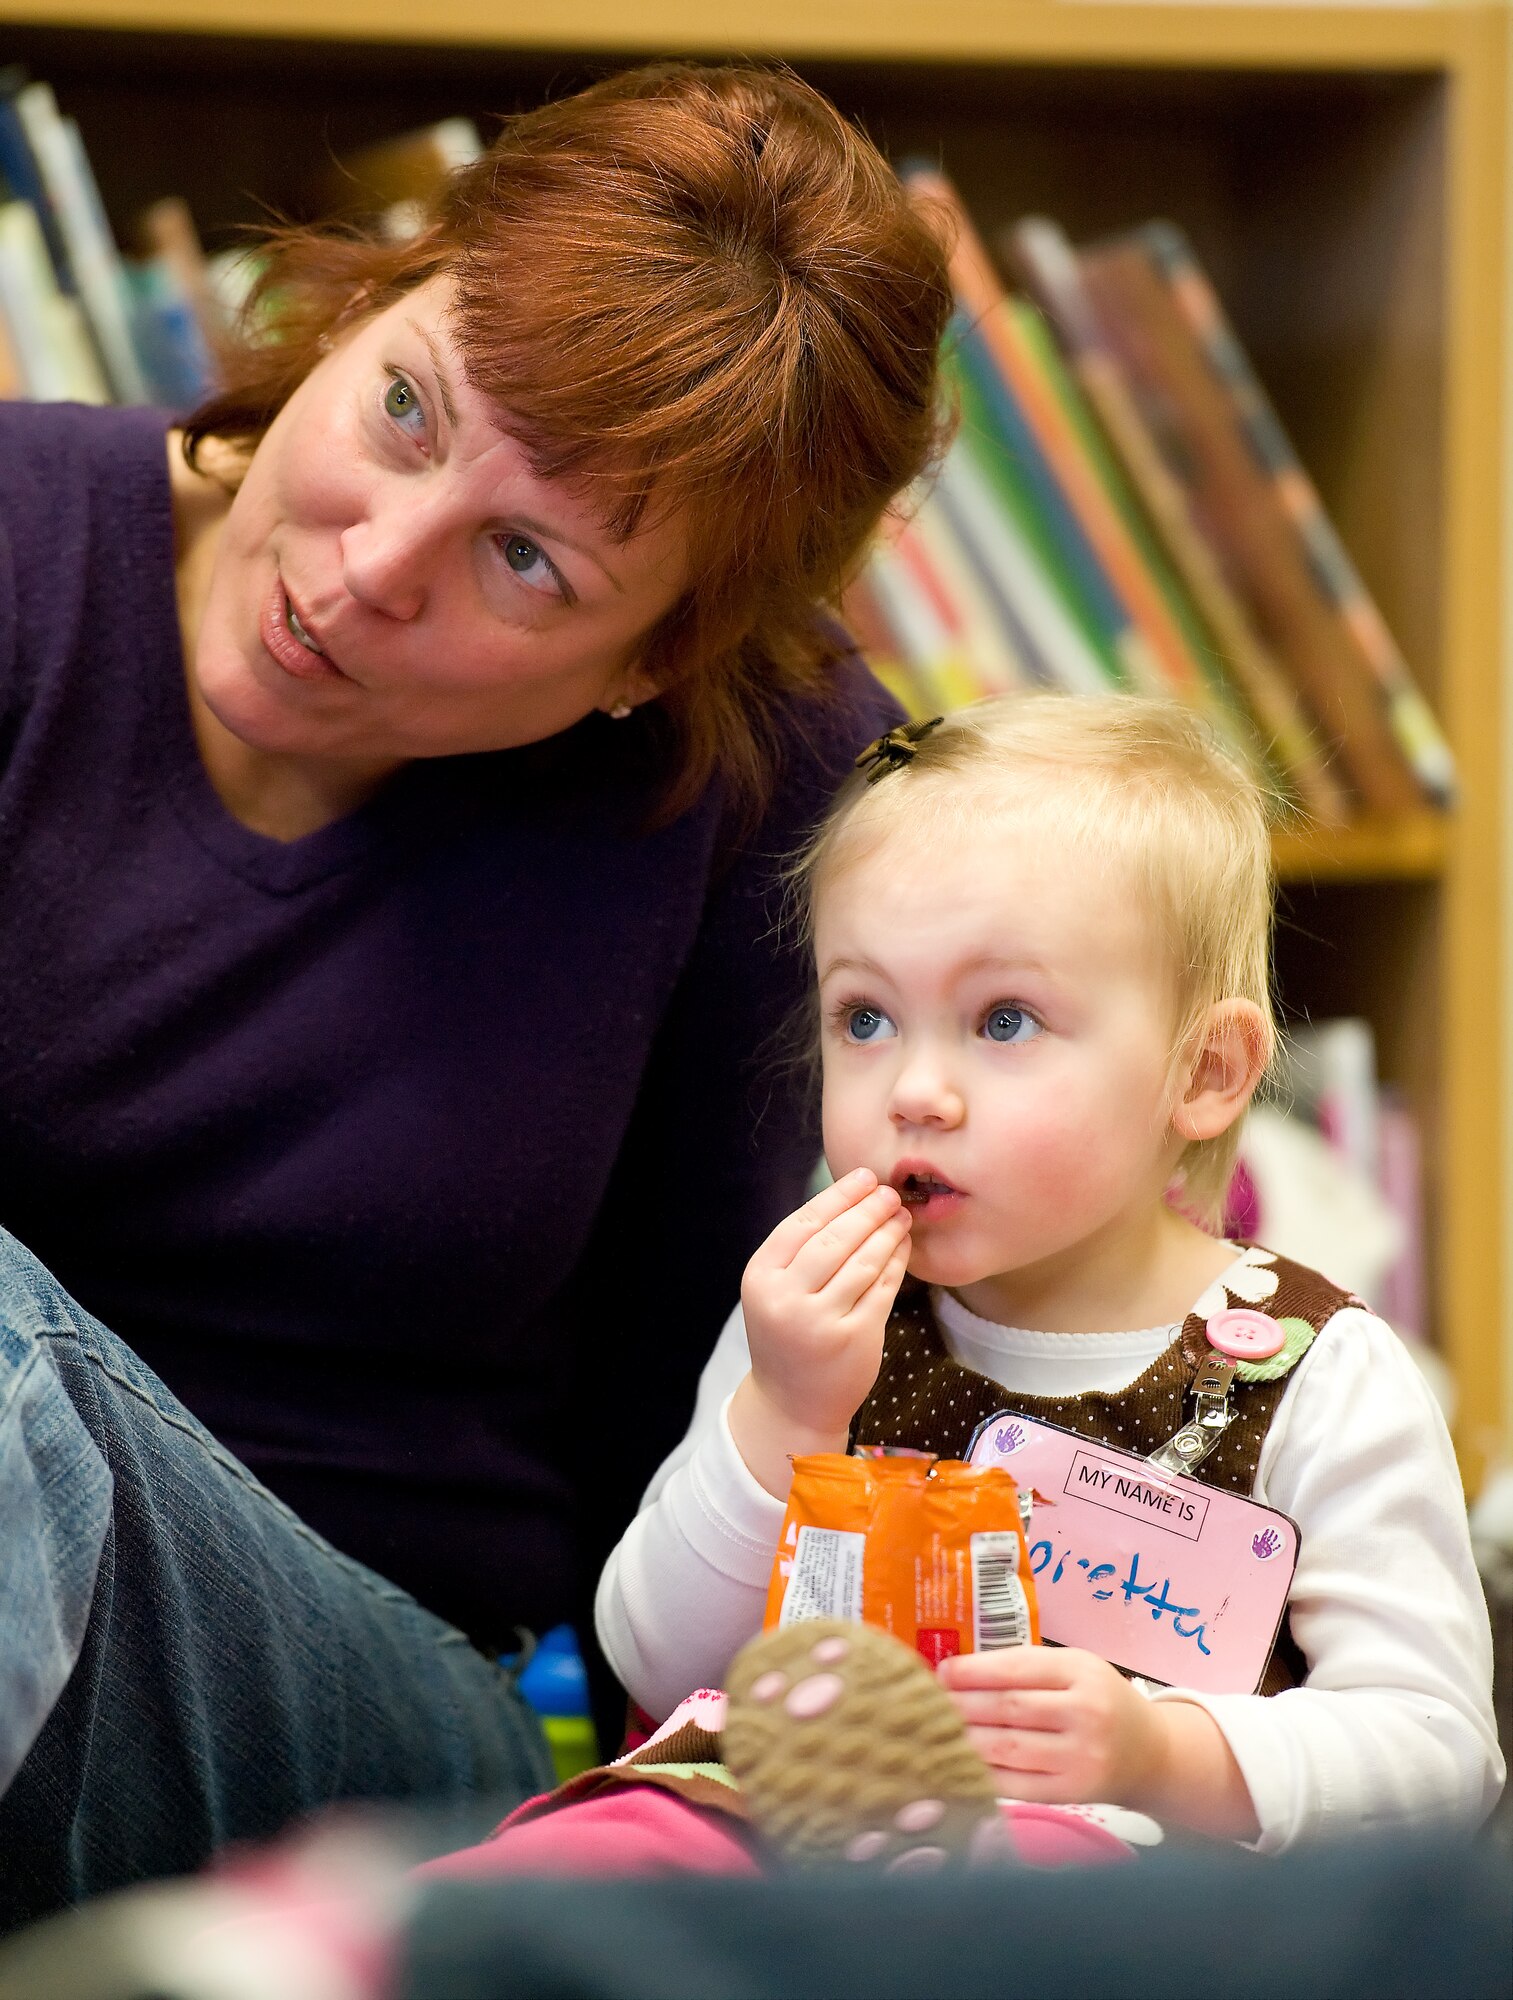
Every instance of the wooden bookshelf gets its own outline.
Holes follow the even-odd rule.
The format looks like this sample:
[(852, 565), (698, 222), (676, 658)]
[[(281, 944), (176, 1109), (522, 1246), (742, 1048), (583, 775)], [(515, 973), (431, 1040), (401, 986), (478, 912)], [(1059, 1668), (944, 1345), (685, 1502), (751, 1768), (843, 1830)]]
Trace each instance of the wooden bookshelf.
[(1077, 4), (1077, 0), (822, 0), (559, 1), (548, 10), (501, 0), (431, 0), (421, 15), (400, 0), (0, 0), (0, 58), (27, 61), (80, 121), (118, 231), (154, 196), (184, 192), (213, 242), (270, 206), (301, 214), (331, 154), (457, 111), (487, 120), (638, 55), (738, 53), (787, 57), (895, 152), (940, 156), (988, 234), (1030, 209), (1050, 213), (1081, 237), (1167, 212), (1182, 222), (1214, 276), (1331, 512), (1451, 735), (1462, 770), (1457, 814), (1277, 838), (1283, 899), (1278, 975), (1293, 1013), (1361, 1012), (1375, 1024), (1385, 1074), (1409, 1093), (1426, 1131), (1436, 1333), (1460, 1387), (1459, 1444), (1469, 1483), (1510, 1439), (1505, 1392), (1510, 1338), (1504, 1253), (1502, 716), (1500, 603), (1508, 21), (1500, 4), (1366, 7)]

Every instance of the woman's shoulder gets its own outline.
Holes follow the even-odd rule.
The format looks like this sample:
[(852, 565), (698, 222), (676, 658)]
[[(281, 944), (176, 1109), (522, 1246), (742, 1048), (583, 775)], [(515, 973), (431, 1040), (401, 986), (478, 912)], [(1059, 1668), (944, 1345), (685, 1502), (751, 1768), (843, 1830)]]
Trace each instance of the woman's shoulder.
[(169, 420), (163, 412), (141, 407), (100, 407), (77, 404), (0, 401), (0, 489), (29, 481), (51, 481), (61, 473), (87, 473), (92, 468), (141, 463), (155, 453), (164, 457)]
[(73, 552), (84, 553), (83, 511), (88, 507), (97, 515), (115, 503), (124, 514), (138, 514), (148, 482), (167, 493), (166, 416), (150, 409), (16, 402), (0, 404), (0, 531), (9, 543), (13, 561), (24, 565), (31, 550), (45, 555), (50, 571)]
[(127, 604), (133, 593), (149, 588), (144, 575), (157, 554), (170, 565), (172, 544), (166, 445), (168, 419), (151, 409), (0, 402), (0, 678), (7, 706), (26, 697), (26, 688), (65, 656), (67, 635), (78, 621), (63, 610), (108, 592), (118, 622), (127, 621)]

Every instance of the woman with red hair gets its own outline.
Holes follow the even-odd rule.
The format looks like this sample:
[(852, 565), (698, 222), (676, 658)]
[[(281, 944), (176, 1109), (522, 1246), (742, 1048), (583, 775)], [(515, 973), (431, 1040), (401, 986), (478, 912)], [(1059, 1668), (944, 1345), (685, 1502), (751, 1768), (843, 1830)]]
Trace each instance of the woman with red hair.
[(540, 1740), (489, 1656), (514, 1630), (583, 1615), (599, 1562), (685, 1422), (697, 1374), (750, 1248), (796, 1200), (817, 1144), (808, 1107), (772, 1047), (803, 978), (775, 923), (779, 870), (890, 706), (825, 614), (888, 501), (926, 466), (936, 441), (935, 354), (950, 304), (941, 248), (879, 155), (816, 94), (783, 71), (655, 66), (513, 120), (410, 242), (299, 230), (275, 238), (251, 324), (213, 399), (177, 431), (149, 411), (0, 410), (0, 882), (9, 942), (0, 975), (0, 1468), (7, 1560), (0, 1620), (0, 1917), (7, 1923), (127, 1880), (177, 1870), (335, 1797), (517, 1795), (542, 1783)]

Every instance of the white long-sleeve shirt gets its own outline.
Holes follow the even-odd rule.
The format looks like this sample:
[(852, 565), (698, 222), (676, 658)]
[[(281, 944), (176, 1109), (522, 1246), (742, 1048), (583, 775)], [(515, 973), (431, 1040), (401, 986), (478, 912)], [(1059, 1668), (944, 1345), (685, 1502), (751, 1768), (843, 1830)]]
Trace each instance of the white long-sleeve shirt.
[[(1296, 1520), (1302, 1541), (1289, 1604), (1292, 1633), (1310, 1666), (1304, 1685), (1270, 1697), (1155, 1690), (1152, 1698), (1198, 1701), (1221, 1727), (1249, 1787), (1266, 1852), (1303, 1840), (1441, 1819), (1475, 1825), (1492, 1809), (1504, 1777), (1490, 1701), (1491, 1651), (1487, 1612), (1470, 1550), (1462, 1491), (1444, 1420), (1402, 1343), (1379, 1318), (1350, 1307), (1332, 1316), (1294, 1371), (1263, 1444), (1253, 1497)], [(784, 1510), (745, 1467), (728, 1426), (728, 1401), (750, 1365), (740, 1308), (729, 1319), (703, 1373), (690, 1430), (659, 1470), (600, 1580), (595, 1613), (601, 1646), (633, 1698), (659, 1719), (697, 1685), (720, 1685), (733, 1654), (758, 1631)], [(934, 1311), (951, 1356), (1015, 1394), (1060, 1396), (1127, 1387), (1173, 1340), (1175, 1327), (1075, 1337), (1000, 1327), (936, 1292)]]

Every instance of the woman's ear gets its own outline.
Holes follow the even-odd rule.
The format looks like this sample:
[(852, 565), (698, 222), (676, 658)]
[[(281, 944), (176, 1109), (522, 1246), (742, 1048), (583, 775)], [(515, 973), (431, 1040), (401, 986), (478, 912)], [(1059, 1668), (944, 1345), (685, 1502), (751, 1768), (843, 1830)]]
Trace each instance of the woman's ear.
[(623, 670), (615, 684), (612, 697), (601, 704), (604, 711), (617, 719), (623, 718), (636, 708), (654, 699), (660, 691), (657, 684), (634, 663)]
[(1271, 1049), (1271, 1036), (1262, 1009), (1246, 999), (1227, 999), (1212, 1006), (1181, 1077), (1181, 1090), (1172, 1118), (1173, 1130), (1187, 1142), (1214, 1139), (1231, 1127), (1245, 1110), (1266, 1069)]

